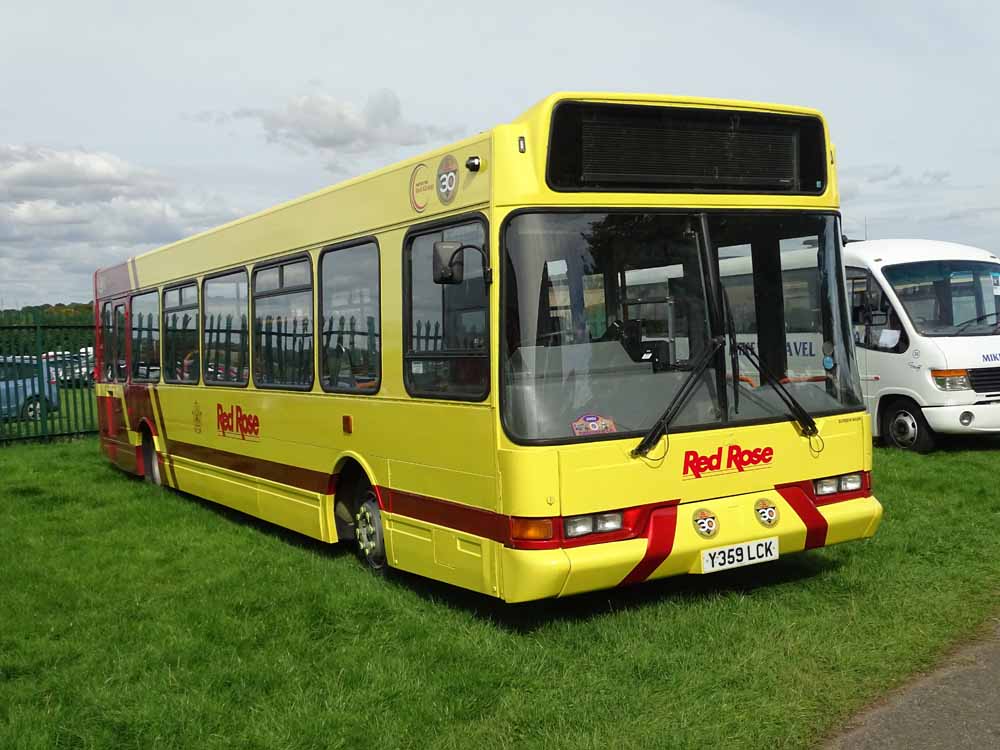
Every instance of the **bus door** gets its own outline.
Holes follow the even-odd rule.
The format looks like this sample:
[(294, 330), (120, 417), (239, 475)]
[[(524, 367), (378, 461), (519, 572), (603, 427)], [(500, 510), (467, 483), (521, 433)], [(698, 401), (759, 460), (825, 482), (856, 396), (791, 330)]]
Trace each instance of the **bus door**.
[(906, 377), (904, 355), (909, 348), (909, 341), (899, 315), (890, 302), (879, 284), (867, 269), (847, 267), (846, 272), (852, 324), (864, 400), (871, 414), (875, 414), (879, 396), (882, 390), (899, 385)]
[(101, 382), (107, 385), (99, 408), (102, 434), (113, 440), (119, 441), (126, 440), (126, 427), (123, 402), (123, 394), (129, 371), (128, 366), (127, 299), (123, 298), (103, 303), (101, 315)]

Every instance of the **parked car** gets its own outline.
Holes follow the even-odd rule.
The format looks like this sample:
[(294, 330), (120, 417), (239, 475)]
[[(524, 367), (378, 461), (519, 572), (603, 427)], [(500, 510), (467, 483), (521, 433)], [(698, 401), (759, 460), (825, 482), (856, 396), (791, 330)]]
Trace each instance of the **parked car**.
[(41, 364), (41, 383), (39, 376), (39, 363), (37, 358), (32, 356), (0, 356), (0, 417), (6, 420), (19, 419), (35, 421), (41, 419), (44, 405), (51, 413), (59, 410), (59, 399), (58, 380), (56, 370), (43, 360)]

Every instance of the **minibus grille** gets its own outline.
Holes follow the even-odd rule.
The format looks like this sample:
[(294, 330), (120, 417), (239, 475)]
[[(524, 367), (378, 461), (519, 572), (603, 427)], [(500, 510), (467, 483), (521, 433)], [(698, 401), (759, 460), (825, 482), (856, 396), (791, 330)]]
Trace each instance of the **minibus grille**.
[(703, 192), (821, 194), (826, 186), (826, 148), (822, 122), (815, 117), (715, 109), (688, 109), (679, 107), (579, 102), (560, 102), (553, 113), (547, 176), (550, 187), (558, 191)]
[(993, 368), (974, 368), (968, 370), (969, 379), (973, 390), (980, 393), (993, 392), (1000, 392), (1000, 367)]

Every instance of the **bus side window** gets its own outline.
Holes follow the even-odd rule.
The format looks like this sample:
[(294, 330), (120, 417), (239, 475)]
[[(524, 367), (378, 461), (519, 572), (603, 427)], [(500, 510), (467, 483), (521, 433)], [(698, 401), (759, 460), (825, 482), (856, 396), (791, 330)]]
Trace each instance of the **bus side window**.
[(113, 322), (114, 330), (114, 360), (115, 366), (114, 371), (117, 382), (126, 382), (128, 375), (128, 369), (126, 339), (126, 304), (115, 305)]
[(101, 378), (102, 382), (113, 382), (115, 373), (114, 360), (114, 350), (112, 308), (111, 302), (105, 302), (102, 308), (101, 319), (101, 344), (100, 348)]
[(411, 395), (464, 400), (483, 400), (489, 391), (488, 299), (481, 254), (473, 249), (463, 249), (464, 279), (460, 284), (442, 285), (434, 283), (432, 276), (433, 244), (438, 241), (457, 241), (485, 249), (486, 227), (484, 222), (477, 220), (439, 230), (411, 236), (404, 249), (404, 318), (408, 323), (404, 336), (404, 384)]
[(381, 376), (380, 262), (378, 245), (372, 240), (363, 243), (326, 249), (320, 258), (320, 294), (321, 314), (320, 365), (321, 385), (325, 390), (373, 394), (378, 390)]

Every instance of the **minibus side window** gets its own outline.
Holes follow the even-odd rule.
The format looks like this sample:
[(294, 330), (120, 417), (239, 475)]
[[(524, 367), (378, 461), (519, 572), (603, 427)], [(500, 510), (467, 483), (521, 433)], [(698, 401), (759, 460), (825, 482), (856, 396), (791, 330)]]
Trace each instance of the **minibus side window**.
[(872, 350), (903, 354), (908, 348), (908, 339), (897, 312), (869, 271), (863, 269), (847, 267), (847, 277), (852, 323), (856, 345)]

